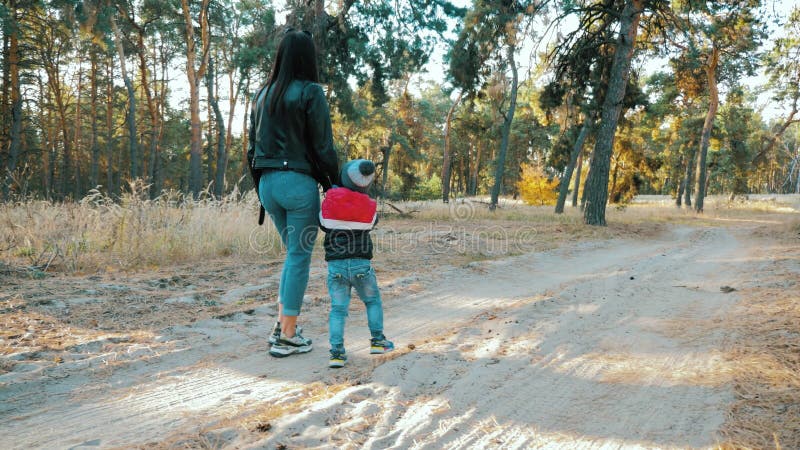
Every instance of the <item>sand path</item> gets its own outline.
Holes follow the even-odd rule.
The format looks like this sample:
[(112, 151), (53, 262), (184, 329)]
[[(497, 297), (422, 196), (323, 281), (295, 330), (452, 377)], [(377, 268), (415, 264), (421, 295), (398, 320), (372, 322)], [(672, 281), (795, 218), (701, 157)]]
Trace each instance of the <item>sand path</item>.
[[(95, 448), (143, 446), (149, 443), (180, 442), (180, 434), (199, 446), (248, 448), (305, 447), (332, 448), (583, 448), (587, 449), (701, 447), (713, 445), (733, 394), (725, 380), (724, 333), (705, 331), (703, 324), (723, 320), (737, 302), (737, 292), (722, 293), (719, 286), (736, 286), (749, 271), (747, 235), (722, 228), (678, 227), (652, 241), (620, 240), (578, 244), (556, 250), (449, 268), (415, 296), (385, 299), (386, 331), (401, 349), (394, 358), (368, 356), (366, 325), (361, 311), (352, 312), (346, 336), (350, 358), (347, 368), (336, 371), (327, 368), (327, 337), (322, 326), (313, 326), (306, 332), (316, 340), (314, 352), (277, 361), (266, 355), (264, 337), (273, 320), (266, 305), (250, 313), (166, 329), (154, 347), (132, 345), (125, 354), (104, 354), (99, 344), (90, 358), (70, 364), (17, 370), (0, 378), (0, 448)], [(283, 408), (288, 412), (272, 420), (263, 434), (238, 425), (266, 405)], [(310, 382), (338, 387), (308, 400)], [(323, 316), (309, 323), (324, 323)]]

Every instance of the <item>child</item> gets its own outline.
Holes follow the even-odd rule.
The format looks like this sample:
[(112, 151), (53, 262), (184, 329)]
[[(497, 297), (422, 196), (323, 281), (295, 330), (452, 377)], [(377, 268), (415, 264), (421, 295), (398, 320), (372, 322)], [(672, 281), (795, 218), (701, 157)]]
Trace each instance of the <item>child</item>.
[(344, 344), (344, 328), (351, 296), (351, 288), (354, 288), (365, 305), (371, 337), (371, 354), (380, 354), (393, 350), (394, 344), (383, 335), (383, 314), (380, 294), (371, 260), (373, 255), (373, 245), (369, 233), (377, 221), (377, 203), (365, 193), (375, 177), (375, 166), (372, 161), (360, 159), (348, 162), (341, 170), (341, 187), (335, 187), (328, 190), (321, 206), (320, 225), (325, 234), (324, 242), (325, 258), (328, 263), (328, 288), (331, 299), (331, 308), (329, 316), (330, 355), (329, 368), (342, 368), (347, 360)]

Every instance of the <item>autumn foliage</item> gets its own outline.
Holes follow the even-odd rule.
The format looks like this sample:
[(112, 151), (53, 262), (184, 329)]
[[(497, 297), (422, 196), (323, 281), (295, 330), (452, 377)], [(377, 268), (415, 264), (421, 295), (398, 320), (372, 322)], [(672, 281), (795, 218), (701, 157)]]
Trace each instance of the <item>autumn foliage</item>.
[(559, 184), (559, 180), (548, 177), (539, 167), (528, 164), (523, 164), (521, 178), (517, 185), (520, 196), (524, 202), (530, 205), (555, 205), (558, 195), (557, 189)]

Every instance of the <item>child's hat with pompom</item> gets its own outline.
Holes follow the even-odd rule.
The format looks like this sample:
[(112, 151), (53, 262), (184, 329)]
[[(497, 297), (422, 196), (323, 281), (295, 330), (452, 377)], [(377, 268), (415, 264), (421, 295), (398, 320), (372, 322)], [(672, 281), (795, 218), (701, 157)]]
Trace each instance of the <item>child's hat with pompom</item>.
[(366, 192), (373, 181), (374, 181), (376, 169), (375, 165), (372, 161), (364, 159), (356, 159), (348, 162), (343, 166), (340, 175), (342, 185), (349, 189), (361, 192)]

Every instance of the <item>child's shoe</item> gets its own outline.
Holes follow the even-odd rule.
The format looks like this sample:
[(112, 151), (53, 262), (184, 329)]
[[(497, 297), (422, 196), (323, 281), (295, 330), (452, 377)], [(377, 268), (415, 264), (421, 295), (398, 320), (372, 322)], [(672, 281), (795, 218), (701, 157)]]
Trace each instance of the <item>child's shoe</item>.
[[(273, 345), (277, 343), (278, 339), (280, 338), (281, 330), (281, 326), (279, 321), (277, 321), (273, 328), (272, 332), (268, 339), (269, 344)], [(303, 328), (298, 325), (296, 325), (295, 331), (296, 335), (302, 333)], [(309, 344), (312, 342), (308, 339)]]
[(344, 366), (347, 359), (347, 357), (344, 349), (331, 349), (330, 353), (329, 368), (340, 368)]
[(382, 334), (380, 338), (372, 338), (371, 343), (370, 354), (381, 354), (389, 352), (394, 349), (394, 344), (390, 341), (385, 338)]

